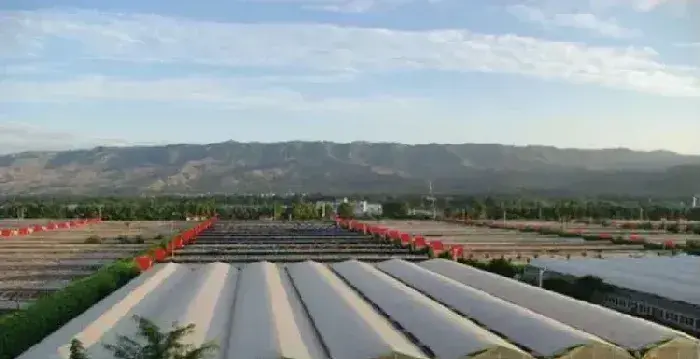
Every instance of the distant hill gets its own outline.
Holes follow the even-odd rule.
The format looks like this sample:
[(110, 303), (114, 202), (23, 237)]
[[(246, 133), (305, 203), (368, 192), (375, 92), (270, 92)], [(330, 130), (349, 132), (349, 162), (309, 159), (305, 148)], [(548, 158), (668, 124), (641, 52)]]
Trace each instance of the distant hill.
[(324, 142), (247, 143), (226, 142), (206, 145), (183, 144), (147, 147), (99, 147), (94, 149), (59, 152), (30, 152), (0, 156), (0, 189), (5, 194), (53, 194), (64, 193), (87, 194), (196, 193), (219, 192), (303, 192), (348, 193), (377, 192), (396, 193), (425, 192), (430, 179), (438, 193), (457, 192), (466, 193), (534, 191), (578, 195), (611, 194), (668, 196), (683, 196), (700, 192), (700, 156), (682, 155), (666, 151), (638, 152), (624, 149), (585, 150), (535, 146), (519, 147), (494, 144), (438, 144), (416, 145), (356, 142), (348, 144)]

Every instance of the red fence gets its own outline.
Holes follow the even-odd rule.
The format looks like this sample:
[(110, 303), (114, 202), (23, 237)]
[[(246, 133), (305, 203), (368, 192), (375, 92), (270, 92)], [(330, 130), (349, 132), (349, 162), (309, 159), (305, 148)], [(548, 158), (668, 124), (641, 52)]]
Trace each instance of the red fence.
[(452, 259), (462, 258), (464, 254), (464, 248), (460, 245), (445, 245), (442, 241), (436, 240), (427, 240), (421, 235), (416, 235), (399, 231), (399, 230), (373, 225), (350, 219), (336, 218), (335, 220), (337, 225), (355, 232), (360, 232), (372, 235), (380, 240), (390, 241), (405, 247), (409, 247), (416, 251), (428, 249), (432, 257), (436, 257), (441, 255), (447, 251)]
[(68, 221), (56, 222), (51, 222), (45, 225), (33, 225), (25, 227), (15, 228), (0, 228), (0, 237), (9, 237), (24, 236), (39, 232), (51, 231), (61, 229), (65, 229), (76, 228), (95, 223), (101, 222), (101, 220), (97, 218), (91, 219), (77, 219)]
[(201, 232), (210, 227), (217, 221), (216, 217), (207, 220), (173, 237), (166, 247), (167, 248), (158, 248), (154, 250), (152, 254), (140, 256), (134, 259), (137, 264), (142, 271), (148, 270), (156, 263), (165, 261), (169, 255), (177, 249), (180, 249), (189, 244), (193, 243)]

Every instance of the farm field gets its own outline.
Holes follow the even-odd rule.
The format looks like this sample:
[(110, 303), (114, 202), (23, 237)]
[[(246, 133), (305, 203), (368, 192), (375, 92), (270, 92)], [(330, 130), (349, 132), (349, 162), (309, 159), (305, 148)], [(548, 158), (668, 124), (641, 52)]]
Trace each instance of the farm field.
[(9, 219), (5, 218), (0, 220), (0, 228), (14, 228), (30, 226), (35, 225), (43, 225), (47, 224), (51, 222), (61, 222), (70, 220), (68, 219)]
[[(135, 222), (102, 222), (78, 228), (39, 232), (24, 236), (12, 237), (0, 239), (0, 310), (8, 311), (23, 308), (43, 293), (51, 292), (63, 288), (73, 280), (90, 275), (104, 265), (118, 259), (129, 258), (159, 242), (161, 237), (168, 238), (172, 233), (194, 226), (193, 222)], [(26, 224), (40, 224), (41, 220)]]
[[(641, 256), (646, 255), (650, 252), (644, 250), (643, 244), (614, 244), (608, 240), (589, 241), (576, 237), (561, 237), (554, 235), (543, 235), (536, 233), (524, 233), (513, 230), (483, 227), (475, 227), (452, 223), (428, 221), (413, 221), (386, 220), (367, 223), (394, 229), (415, 235), (422, 235), (428, 240), (439, 240), (448, 245), (462, 245), (464, 249), (464, 256), (473, 259), (503, 258), (521, 260), (543, 256), (554, 258), (561, 257), (596, 257)], [(538, 222), (540, 226), (544, 222)]]
[[(670, 241), (676, 244), (684, 244), (688, 241), (696, 241), (700, 240), (700, 235), (683, 233), (679, 234), (667, 232), (663, 228), (662, 222), (650, 222), (655, 226), (660, 227), (657, 229), (634, 229), (622, 228), (622, 224), (639, 224), (643, 221), (615, 221), (615, 225), (606, 227), (599, 224), (571, 223), (567, 223), (563, 226), (560, 222), (544, 221), (507, 221), (508, 226), (524, 226), (547, 228), (560, 229), (577, 232), (583, 235), (597, 235), (606, 234), (615, 237), (619, 237), (626, 240), (632, 240), (636, 238), (643, 238), (646, 242), (661, 244)], [(683, 222), (683, 224), (692, 225), (696, 222)], [(670, 224), (675, 222), (666, 222)]]
[(428, 259), (428, 254), (412, 254), (410, 250), (393, 244), (379, 242), (370, 236), (338, 229), (333, 222), (281, 222), (247, 221), (230, 222), (220, 221), (200, 234), (195, 243), (176, 251), (170, 261), (180, 263), (222, 262), (233, 263), (242, 263), (263, 261), (280, 262), (296, 262), (310, 260), (321, 262), (337, 262), (352, 259), (374, 262), (397, 258), (413, 261)]

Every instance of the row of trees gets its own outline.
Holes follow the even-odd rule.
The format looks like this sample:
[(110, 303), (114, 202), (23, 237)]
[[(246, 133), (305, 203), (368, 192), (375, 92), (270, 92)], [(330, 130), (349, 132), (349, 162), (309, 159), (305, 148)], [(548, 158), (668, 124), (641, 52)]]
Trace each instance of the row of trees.
[[(319, 206), (315, 203), (322, 201), (329, 202), (335, 199), (318, 196), (272, 197), (233, 196), (229, 197), (146, 197), (128, 198), (124, 197), (86, 198), (7, 198), (0, 202), (0, 218), (75, 218), (98, 217), (108, 220), (178, 220), (191, 216), (210, 216), (216, 214), (223, 218), (237, 219), (284, 218), (307, 219), (329, 217), (334, 209), (329, 205)], [(596, 199), (581, 199), (537, 200), (522, 198), (487, 197), (482, 198), (472, 197), (438, 197), (435, 202), (440, 215), (447, 217), (465, 217), (475, 219), (587, 220), (600, 221), (606, 219), (658, 221), (664, 219), (671, 221), (683, 219), (700, 221), (700, 208), (689, 208), (678, 204), (648, 201), (616, 201)], [(411, 216), (415, 209), (432, 210), (432, 203), (425, 201), (416, 201), (412, 196), (402, 197), (387, 197), (378, 202), (383, 204), (384, 218), (405, 218)], [(353, 207), (348, 204), (342, 204), (340, 210), (345, 217), (353, 217)], [(367, 200), (359, 197), (353, 200)]]

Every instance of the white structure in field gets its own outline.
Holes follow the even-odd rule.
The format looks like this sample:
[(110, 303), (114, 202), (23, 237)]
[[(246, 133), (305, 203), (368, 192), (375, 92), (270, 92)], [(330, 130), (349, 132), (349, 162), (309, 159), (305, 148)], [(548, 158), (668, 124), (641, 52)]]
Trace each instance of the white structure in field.
[(348, 200), (348, 198), (344, 198), (340, 199), (337, 199), (332, 202), (328, 202), (320, 201), (316, 203), (316, 207), (319, 208), (326, 205), (330, 205), (337, 214), (339, 206), (344, 203), (349, 203), (353, 205), (353, 211), (356, 217), (371, 216), (380, 216), (383, 212), (382, 205), (378, 203), (372, 203), (365, 201), (361, 201), (353, 202)]
[(693, 196), (692, 201), (692, 208), (697, 208), (699, 203), (698, 203), (700, 195), (697, 194)]
[(354, 213), (358, 216), (367, 216), (380, 215), (384, 212), (381, 204), (373, 203), (369, 203), (366, 201), (360, 201), (355, 203)]

